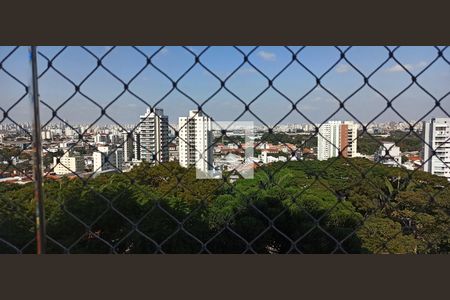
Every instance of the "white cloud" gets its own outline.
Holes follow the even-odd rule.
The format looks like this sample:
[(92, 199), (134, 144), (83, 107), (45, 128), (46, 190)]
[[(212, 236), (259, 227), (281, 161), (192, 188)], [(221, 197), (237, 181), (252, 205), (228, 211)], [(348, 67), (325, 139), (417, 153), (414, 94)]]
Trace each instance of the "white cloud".
[(405, 68), (410, 71), (414, 70), (413, 69), (413, 66), (409, 64), (403, 64), (403, 68), (401, 65), (397, 64), (385, 70), (388, 72), (400, 72), (405, 71)]
[(428, 64), (426, 61), (420, 61), (417, 65), (417, 67), (422, 68), (426, 67)]
[(261, 51), (258, 52), (258, 56), (262, 59), (266, 61), (275, 61), (276, 59), (276, 54), (271, 52), (261, 50)]
[(335, 71), (338, 73), (345, 73), (351, 70), (351, 66), (347, 64), (340, 64), (336, 66)]
[(168, 48), (165, 47), (161, 49), (158, 53), (158, 55), (164, 55), (168, 53), (169, 52)]
[(161, 49), (158, 51), (157, 49), (157, 52), (153, 58), (155, 60), (161, 59), (162, 57), (167, 55), (169, 51), (168, 48), (165, 47)]
[(251, 67), (242, 67), (237, 71), (240, 73), (255, 73), (258, 71), (255, 68)]
[(386, 69), (387, 72), (400, 72), (405, 71), (404, 69), (405, 68), (409, 71), (411, 72), (411, 71), (419, 69), (419, 71), (424, 68), (428, 66), (428, 62), (423, 60), (414, 65), (410, 64), (401, 64), (405, 67), (403, 69), (403, 67), (399, 64), (397, 64), (391, 67)]
[(302, 111), (312, 111), (317, 110), (317, 106), (309, 105), (310, 104), (306, 104), (300, 105), (299, 103), (298, 108)]

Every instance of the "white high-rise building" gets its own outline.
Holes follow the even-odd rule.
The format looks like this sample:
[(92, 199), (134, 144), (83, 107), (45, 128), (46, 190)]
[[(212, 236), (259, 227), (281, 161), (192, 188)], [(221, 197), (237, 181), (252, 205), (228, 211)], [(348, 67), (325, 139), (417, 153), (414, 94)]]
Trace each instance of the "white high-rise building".
[(137, 161), (141, 161), (141, 157), (140, 138), (140, 133), (138, 130), (140, 129), (138, 129), (133, 132), (133, 149), (134, 151), (133, 156), (133, 160)]
[(60, 163), (57, 163), (57, 157), (53, 157), (53, 164), (54, 168), (53, 171), (58, 175), (63, 175), (76, 173), (85, 171), (84, 170), (84, 159), (82, 156), (78, 155), (72, 155), (68, 152), (63, 155), (63, 156), (59, 158)]
[(157, 163), (162, 162), (167, 162), (169, 158), (168, 141), (169, 143), (168, 132), (168, 117), (165, 116), (162, 109), (155, 109), (152, 111), (149, 107), (144, 115), (140, 116), (139, 135), (139, 139), (136, 139), (136, 148), (139, 148), (139, 157), (135, 158), (139, 160)]
[(134, 156), (134, 142), (132, 137), (134, 133), (122, 132), (123, 145), (124, 161), (127, 162), (131, 162)]
[(109, 170), (122, 170), (123, 166), (123, 157), (124, 159), (123, 149), (119, 148), (115, 149), (111, 151), (108, 146), (100, 146), (97, 151), (93, 153), (93, 172), (99, 172)]
[[(422, 154), (424, 162), (423, 170), (432, 174), (445, 177), (450, 180), (450, 118), (434, 118), (429, 122), (423, 122), (423, 132), (424, 142)], [(435, 150), (435, 155), (432, 154)]]
[(357, 125), (352, 121), (330, 121), (320, 126), (318, 138), (318, 160), (326, 160), (333, 157), (338, 157), (341, 150), (342, 157), (355, 157), (357, 152)]
[(211, 119), (203, 114), (201, 111), (191, 110), (188, 117), (179, 117), (179, 162), (182, 167), (187, 167), (195, 164), (196, 169), (204, 173), (207, 173), (213, 169), (213, 149), (212, 145), (213, 141), (212, 126)]
[(374, 156), (374, 160), (385, 165), (396, 167), (400, 167), (402, 163), (401, 158), (401, 154), (400, 147), (396, 146), (394, 142), (383, 142), (375, 153)]

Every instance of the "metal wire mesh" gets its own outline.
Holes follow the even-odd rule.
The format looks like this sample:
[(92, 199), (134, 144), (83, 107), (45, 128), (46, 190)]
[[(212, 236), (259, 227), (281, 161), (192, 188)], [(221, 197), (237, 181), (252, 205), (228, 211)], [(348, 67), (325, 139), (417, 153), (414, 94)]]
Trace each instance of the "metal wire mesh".
[[(323, 47), (333, 53), (327, 61), (317, 47), (280, 47), (286, 60), (280, 62), (260, 47), (227, 47), (238, 63), (229, 62), (228, 72), (221, 72), (208, 58), (218, 47), (204, 47), (199, 50), (187, 47), (172, 47), (183, 54), (182, 59), (163, 65), (160, 59), (170, 47), (126, 47), (129, 55), (134, 55), (140, 63), (133, 68), (120, 57), (122, 47), (38, 47), (38, 74), (43, 136), (56, 123), (72, 133), (69, 143), (61, 135), (44, 144), (44, 190), (47, 231), (45, 235), (47, 253), (449, 253), (449, 224), (450, 184), (446, 179), (422, 171), (426, 163), (436, 158), (446, 169), (450, 165), (425, 138), (421, 123), (438, 114), (448, 117), (450, 86), (447, 76), (437, 88), (429, 86), (429, 75), (435, 81), (436, 67), (448, 76), (450, 69), (450, 53), (447, 47), (426, 47), (434, 54), (423, 60), (416, 66), (403, 62), (402, 47), (377, 47), (380, 59), (367, 68), (358, 64), (353, 47)], [(3, 47), (0, 58), (0, 87), (15, 90), (0, 100), (3, 139), (0, 176), (8, 179), (17, 174), (22, 184), (0, 183), (0, 253), (34, 253), (36, 245), (33, 195), (30, 148), (32, 136), (30, 126), (16, 120), (23, 117), (30, 90), (28, 83), (16, 66), (20, 62), (27, 64), (26, 47)], [(183, 101), (198, 115), (209, 117), (221, 130), (206, 150), (211, 150), (224, 140), (242, 150), (243, 142), (219, 124), (212, 112), (222, 92), (235, 101), (228, 107), (241, 107), (232, 118), (224, 105), (221, 110), (233, 123), (252, 119), (261, 124), (263, 131), (252, 147), (259, 149), (271, 141), (284, 149), (286, 159), (271, 163), (254, 160), (255, 179), (234, 179), (236, 168), (224, 172), (219, 180), (200, 180), (195, 177), (195, 163), (201, 159), (213, 167), (211, 161), (204, 158), (195, 144), (180, 133), (189, 122), (180, 127), (171, 125), (157, 109), (163, 105), (176, 107)], [(148, 107), (155, 121), (174, 134), (162, 141), (159, 150), (141, 144), (138, 150), (153, 154), (138, 165), (125, 171), (118, 151), (138, 142), (141, 126), (148, 118), (148, 114), (130, 126), (121, 120), (127, 109), (120, 105), (123, 101)], [(343, 148), (323, 135), (324, 124), (342, 116), (355, 122), (360, 129)], [(420, 151), (429, 148), (432, 155), (424, 158), (411, 169), (404, 168), (401, 162), (393, 160), (393, 147), (406, 145), (412, 140), (420, 144)], [(368, 129), (384, 115), (399, 119), (406, 129), (390, 136), (393, 144), (387, 147), (381, 137)], [(200, 154), (194, 163), (185, 168), (165, 158), (174, 143), (184, 143)], [(294, 142), (279, 134), (279, 129), (288, 119), (305, 122), (313, 130)], [(110, 143), (108, 150), (101, 149), (101, 143), (92, 142), (93, 134), (104, 121), (122, 133), (122, 138)], [(349, 157), (348, 152), (355, 141), (385, 150), (378, 161)], [(64, 160), (75, 152), (99, 156), (101, 163), (88, 171), (75, 169)], [(302, 152), (316, 147), (316, 139), (321, 139), (337, 151), (337, 156), (321, 162)], [(375, 95), (380, 100), (379, 110), (362, 120), (364, 105), (355, 110), (363, 92)], [(410, 104), (402, 100), (409, 92), (421, 96), (423, 105), (415, 110), (421, 114), (413, 123), (404, 114), (404, 108)], [(385, 71), (389, 67), (402, 76), (389, 92), (376, 84)], [(254, 93), (242, 94), (236, 87), (236, 77), (247, 72), (257, 80), (249, 89)], [(268, 95), (273, 98), (271, 105), (287, 107), (281, 115), (262, 113), (260, 107)], [(350, 73), (352, 78), (345, 93), (337, 91), (330, 78)], [(141, 80), (156, 81), (162, 88), (149, 95), (142, 95), (137, 83)], [(198, 71), (215, 84), (208, 90), (189, 76)], [(328, 98), (327, 107), (309, 102), (319, 90)], [(82, 116), (93, 119), (83, 126), (67, 120), (67, 116)], [(311, 115), (311, 109), (324, 110), (324, 117), (317, 123)], [(258, 56), (274, 62), (275, 67), (266, 68), (259, 63)], [(112, 84), (95, 90), (90, 86), (106, 80)], [(52, 153), (52, 144), (65, 142), (65, 146)], [(320, 71), (308, 58), (324, 62)], [(293, 81), (294, 88), (285, 87), (286, 77)], [(384, 159), (394, 163), (394, 168), (383, 165)], [(56, 168), (65, 176), (54, 176)], [(298, 80), (299, 73), (308, 80)]]

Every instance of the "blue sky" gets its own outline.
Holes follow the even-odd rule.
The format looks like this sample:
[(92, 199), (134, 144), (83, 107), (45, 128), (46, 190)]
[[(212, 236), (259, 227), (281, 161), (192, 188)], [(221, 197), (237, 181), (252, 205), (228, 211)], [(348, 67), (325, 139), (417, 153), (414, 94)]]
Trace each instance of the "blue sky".
[[(244, 63), (226, 82), (226, 86), (234, 95), (222, 88), (216, 95), (210, 98), (221, 86), (220, 81), (198, 63), (176, 85), (182, 92), (175, 90), (166, 96), (173, 86), (171, 81), (149, 64), (135, 79), (131, 80), (147, 63), (146, 57), (131, 47), (117, 47), (110, 51), (110, 46), (86, 47), (94, 54), (100, 57), (106, 54), (102, 64), (123, 81), (129, 84), (129, 89), (147, 103), (164, 109), (172, 124), (177, 123), (178, 118), (197, 106), (189, 97), (200, 104), (209, 99), (202, 109), (216, 120), (234, 120), (244, 111), (244, 105), (235, 96), (248, 104), (267, 87), (267, 79), (248, 63)], [(242, 53), (250, 53), (249, 62), (271, 79), (291, 63), (283, 72), (273, 80), (273, 86), (295, 103), (315, 86), (317, 79), (296, 62), (292, 62), (292, 53), (296, 53), (301, 47), (244, 47), (221, 47), (210, 48), (200, 56), (200, 61), (223, 81), (245, 61)], [(363, 77), (346, 61), (341, 59), (339, 50), (333, 47), (314, 47), (303, 48), (297, 55), (297, 59), (319, 78), (337, 62), (330, 72), (322, 78), (321, 83), (338, 98), (344, 100), (363, 84)], [(146, 46), (137, 48), (151, 59), (154, 65), (175, 81), (195, 62), (195, 56), (182, 47), (152, 47)], [(53, 66), (78, 85), (97, 65), (96, 59), (81, 47), (68, 47), (53, 62)], [(123, 91), (123, 84), (104, 69), (100, 68), (81, 85), (81, 92), (104, 108)], [(390, 100), (411, 82), (410, 76), (395, 60), (391, 59), (370, 78), (370, 83)], [(318, 87), (299, 102), (298, 109), (313, 122), (319, 123), (326, 119), (339, 107), (339, 103), (322, 88)], [(292, 104), (273, 89), (268, 89), (250, 107), (251, 111), (269, 124), (275, 124), (291, 110)], [(57, 107), (73, 94), (75, 87), (54, 70), (50, 69), (42, 75), (39, 84), (41, 99), (53, 107)], [(417, 120), (435, 105), (432, 98), (415, 85), (396, 99), (393, 105), (407, 120)], [(386, 105), (385, 100), (367, 86), (347, 100), (346, 107), (362, 122), (370, 122)], [(450, 65), (442, 58), (440, 58), (419, 77), (417, 82), (428, 90), (435, 98), (440, 99), (450, 91)], [(352, 47), (344, 56), (367, 77), (388, 58), (388, 51), (383, 47)], [(412, 74), (417, 75), (436, 59), (438, 53), (435, 47), (401, 47), (395, 53), (395, 58)], [(140, 114), (145, 112), (146, 104), (130, 93), (126, 92), (107, 108), (108, 114), (120, 123), (137, 123)], [(78, 93), (57, 112), (71, 123), (92, 123), (100, 114), (100, 109)], [(1, 65), (10, 73), (26, 84), (30, 81), (27, 47), (21, 47)], [(0, 107), (6, 110), (24, 93), (25, 89), (0, 70)], [(29, 99), (27, 98), (9, 112), (11, 117), (20, 121), (31, 120)], [(40, 52), (51, 60), (63, 47), (38, 47)], [(293, 111), (282, 123), (307, 123), (299, 113)], [(389, 110), (375, 121), (401, 120), (393, 111)], [(0, 62), (14, 48), (2, 46), (0, 50)], [(450, 112), (450, 95), (442, 99), (442, 108)], [(41, 56), (38, 62), (39, 71), (44, 72), (48, 62)], [(347, 113), (341, 111), (331, 119), (353, 119)], [(188, 46), (189, 50), (198, 55), (206, 48), (198, 46)], [(43, 107), (41, 120), (45, 122), (51, 117), (47, 108)], [(239, 119), (243, 121), (258, 121), (247, 112)], [(445, 49), (443, 53), (445, 59), (450, 62), (450, 49)], [(444, 116), (443, 112), (437, 109), (428, 116)], [(98, 123), (111, 123), (109, 119), (103, 118)], [(340, 51), (345, 51), (348, 47), (342, 46)]]

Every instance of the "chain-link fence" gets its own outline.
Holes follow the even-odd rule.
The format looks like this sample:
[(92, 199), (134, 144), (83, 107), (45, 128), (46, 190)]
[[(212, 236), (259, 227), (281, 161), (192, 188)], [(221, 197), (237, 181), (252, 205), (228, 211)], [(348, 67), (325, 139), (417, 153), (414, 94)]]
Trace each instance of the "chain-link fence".
[[(1, 47), (0, 52), (0, 235), (0, 253), (53, 253), (449, 253), (450, 155), (450, 51), (445, 47), (187, 47), (34, 47), (35, 54), (26, 47)], [(237, 126), (241, 122), (254, 124), (251, 134)]]

